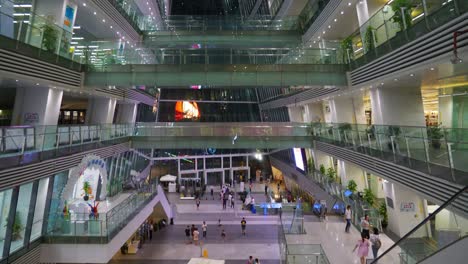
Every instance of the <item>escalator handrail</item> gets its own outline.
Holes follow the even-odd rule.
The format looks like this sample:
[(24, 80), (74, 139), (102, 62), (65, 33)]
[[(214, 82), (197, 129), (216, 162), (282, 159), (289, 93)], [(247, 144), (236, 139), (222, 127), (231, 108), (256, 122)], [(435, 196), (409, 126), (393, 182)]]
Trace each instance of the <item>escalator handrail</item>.
[(421, 222), (405, 235), (401, 238), (388, 249), (370, 263), (371, 264), (372, 264), (376, 263), (388, 253), (392, 251), (394, 248), (398, 246), (404, 241), (408, 238), (421, 227), (424, 225), (440, 212), (440, 211), (444, 209), (449, 205), (462, 194), (468, 191), (468, 186), (466, 186), (462, 188), (449, 199), (445, 202), (431, 214), (428, 216)]

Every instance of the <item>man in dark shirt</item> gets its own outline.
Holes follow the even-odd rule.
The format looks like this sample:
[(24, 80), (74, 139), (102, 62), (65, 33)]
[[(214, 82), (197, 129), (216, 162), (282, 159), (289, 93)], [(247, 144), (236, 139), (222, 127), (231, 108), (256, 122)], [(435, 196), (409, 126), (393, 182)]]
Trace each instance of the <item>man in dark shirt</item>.
[(246, 230), (246, 222), (245, 218), (242, 218), (241, 223), (242, 234), (245, 235), (246, 233), (245, 228)]
[(191, 231), (189, 226), (187, 226), (185, 230), (186, 240), (187, 238), (187, 244), (190, 244), (191, 242), (190, 235), (190, 231)]

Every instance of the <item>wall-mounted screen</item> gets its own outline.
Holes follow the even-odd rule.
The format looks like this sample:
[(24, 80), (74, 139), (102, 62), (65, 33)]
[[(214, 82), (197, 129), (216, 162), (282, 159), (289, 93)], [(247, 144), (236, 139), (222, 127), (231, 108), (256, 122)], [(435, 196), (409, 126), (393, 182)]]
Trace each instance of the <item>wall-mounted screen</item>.
[(293, 148), (294, 158), (296, 167), (303, 171), (305, 171), (304, 161), (303, 159), (302, 152), (301, 148)]
[(183, 101), (178, 101), (175, 106), (175, 121), (188, 120), (196, 120), (200, 119), (200, 113), (197, 102)]

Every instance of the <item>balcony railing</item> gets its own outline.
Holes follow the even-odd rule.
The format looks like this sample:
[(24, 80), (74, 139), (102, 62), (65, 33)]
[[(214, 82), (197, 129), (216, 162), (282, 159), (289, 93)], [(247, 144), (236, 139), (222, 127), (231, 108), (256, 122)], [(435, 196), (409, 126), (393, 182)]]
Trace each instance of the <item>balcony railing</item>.
[(468, 157), (468, 129), (463, 129), (436, 127), (397, 126), (383, 125), (374, 125), (370, 126), (357, 124), (333, 124), (317, 123), (311, 125), (311, 132), (315, 139), (336, 145), (350, 148), (361, 153), (372, 156), (436, 176), (448, 181), (457, 183), (464, 186), (468, 184), (468, 165), (466, 161)]
[(342, 42), (342, 46), (347, 47), (347, 56), (350, 63), (353, 68), (358, 68), (378, 58), (395, 50), (408, 43), (417, 39), (465, 13), (468, 11), (468, 1), (464, 0), (410, 0), (402, 9), (396, 5), (397, 1), (388, 4), (378, 11), (365, 23), (350, 36)]

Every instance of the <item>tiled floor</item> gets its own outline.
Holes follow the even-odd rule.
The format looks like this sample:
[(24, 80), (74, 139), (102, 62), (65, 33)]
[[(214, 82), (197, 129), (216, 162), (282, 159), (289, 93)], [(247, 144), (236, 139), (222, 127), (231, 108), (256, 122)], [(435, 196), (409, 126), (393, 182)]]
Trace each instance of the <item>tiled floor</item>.
[[(144, 244), (142, 249), (135, 255), (126, 255), (116, 254), (110, 264), (172, 264), (187, 263), (191, 257), (200, 257), (203, 248), (207, 250), (209, 258), (226, 260), (227, 264), (245, 263), (249, 255), (259, 258), (260, 262), (270, 264), (279, 263), (280, 257), (277, 226), (278, 222), (278, 216), (254, 215), (247, 211), (240, 210), (240, 200), (234, 209), (222, 210), (221, 200), (202, 200), (198, 211), (193, 200), (180, 200), (178, 194), (168, 194), (168, 198), (175, 209), (175, 225), (171, 225), (160, 231), (156, 232), (151, 242)], [(287, 235), (288, 244), (321, 244), (331, 264), (339, 264), (360, 263), (357, 255), (351, 252), (360, 236), (359, 231), (353, 228), (349, 234), (344, 232), (344, 223), (340, 217), (329, 217), (328, 222), (319, 222), (315, 216), (306, 216), (305, 223), (306, 235)], [(201, 225), (204, 220), (208, 225), (207, 239), (202, 240), (202, 247), (186, 243), (184, 230), (187, 225), (195, 224), (201, 231)], [(240, 226), (241, 217), (247, 218), (247, 236), (242, 236)], [(381, 253), (394, 243), (383, 234)], [(225, 229), (227, 236), (224, 242), (220, 235), (221, 229)], [(378, 263), (397, 263), (394, 257)], [(266, 198), (261, 192), (255, 193), (259, 200)], [(218, 219), (221, 219), (222, 226), (218, 227)], [(255, 189), (261, 190), (262, 186), (258, 185)], [(369, 259), (373, 255), (369, 250)]]

